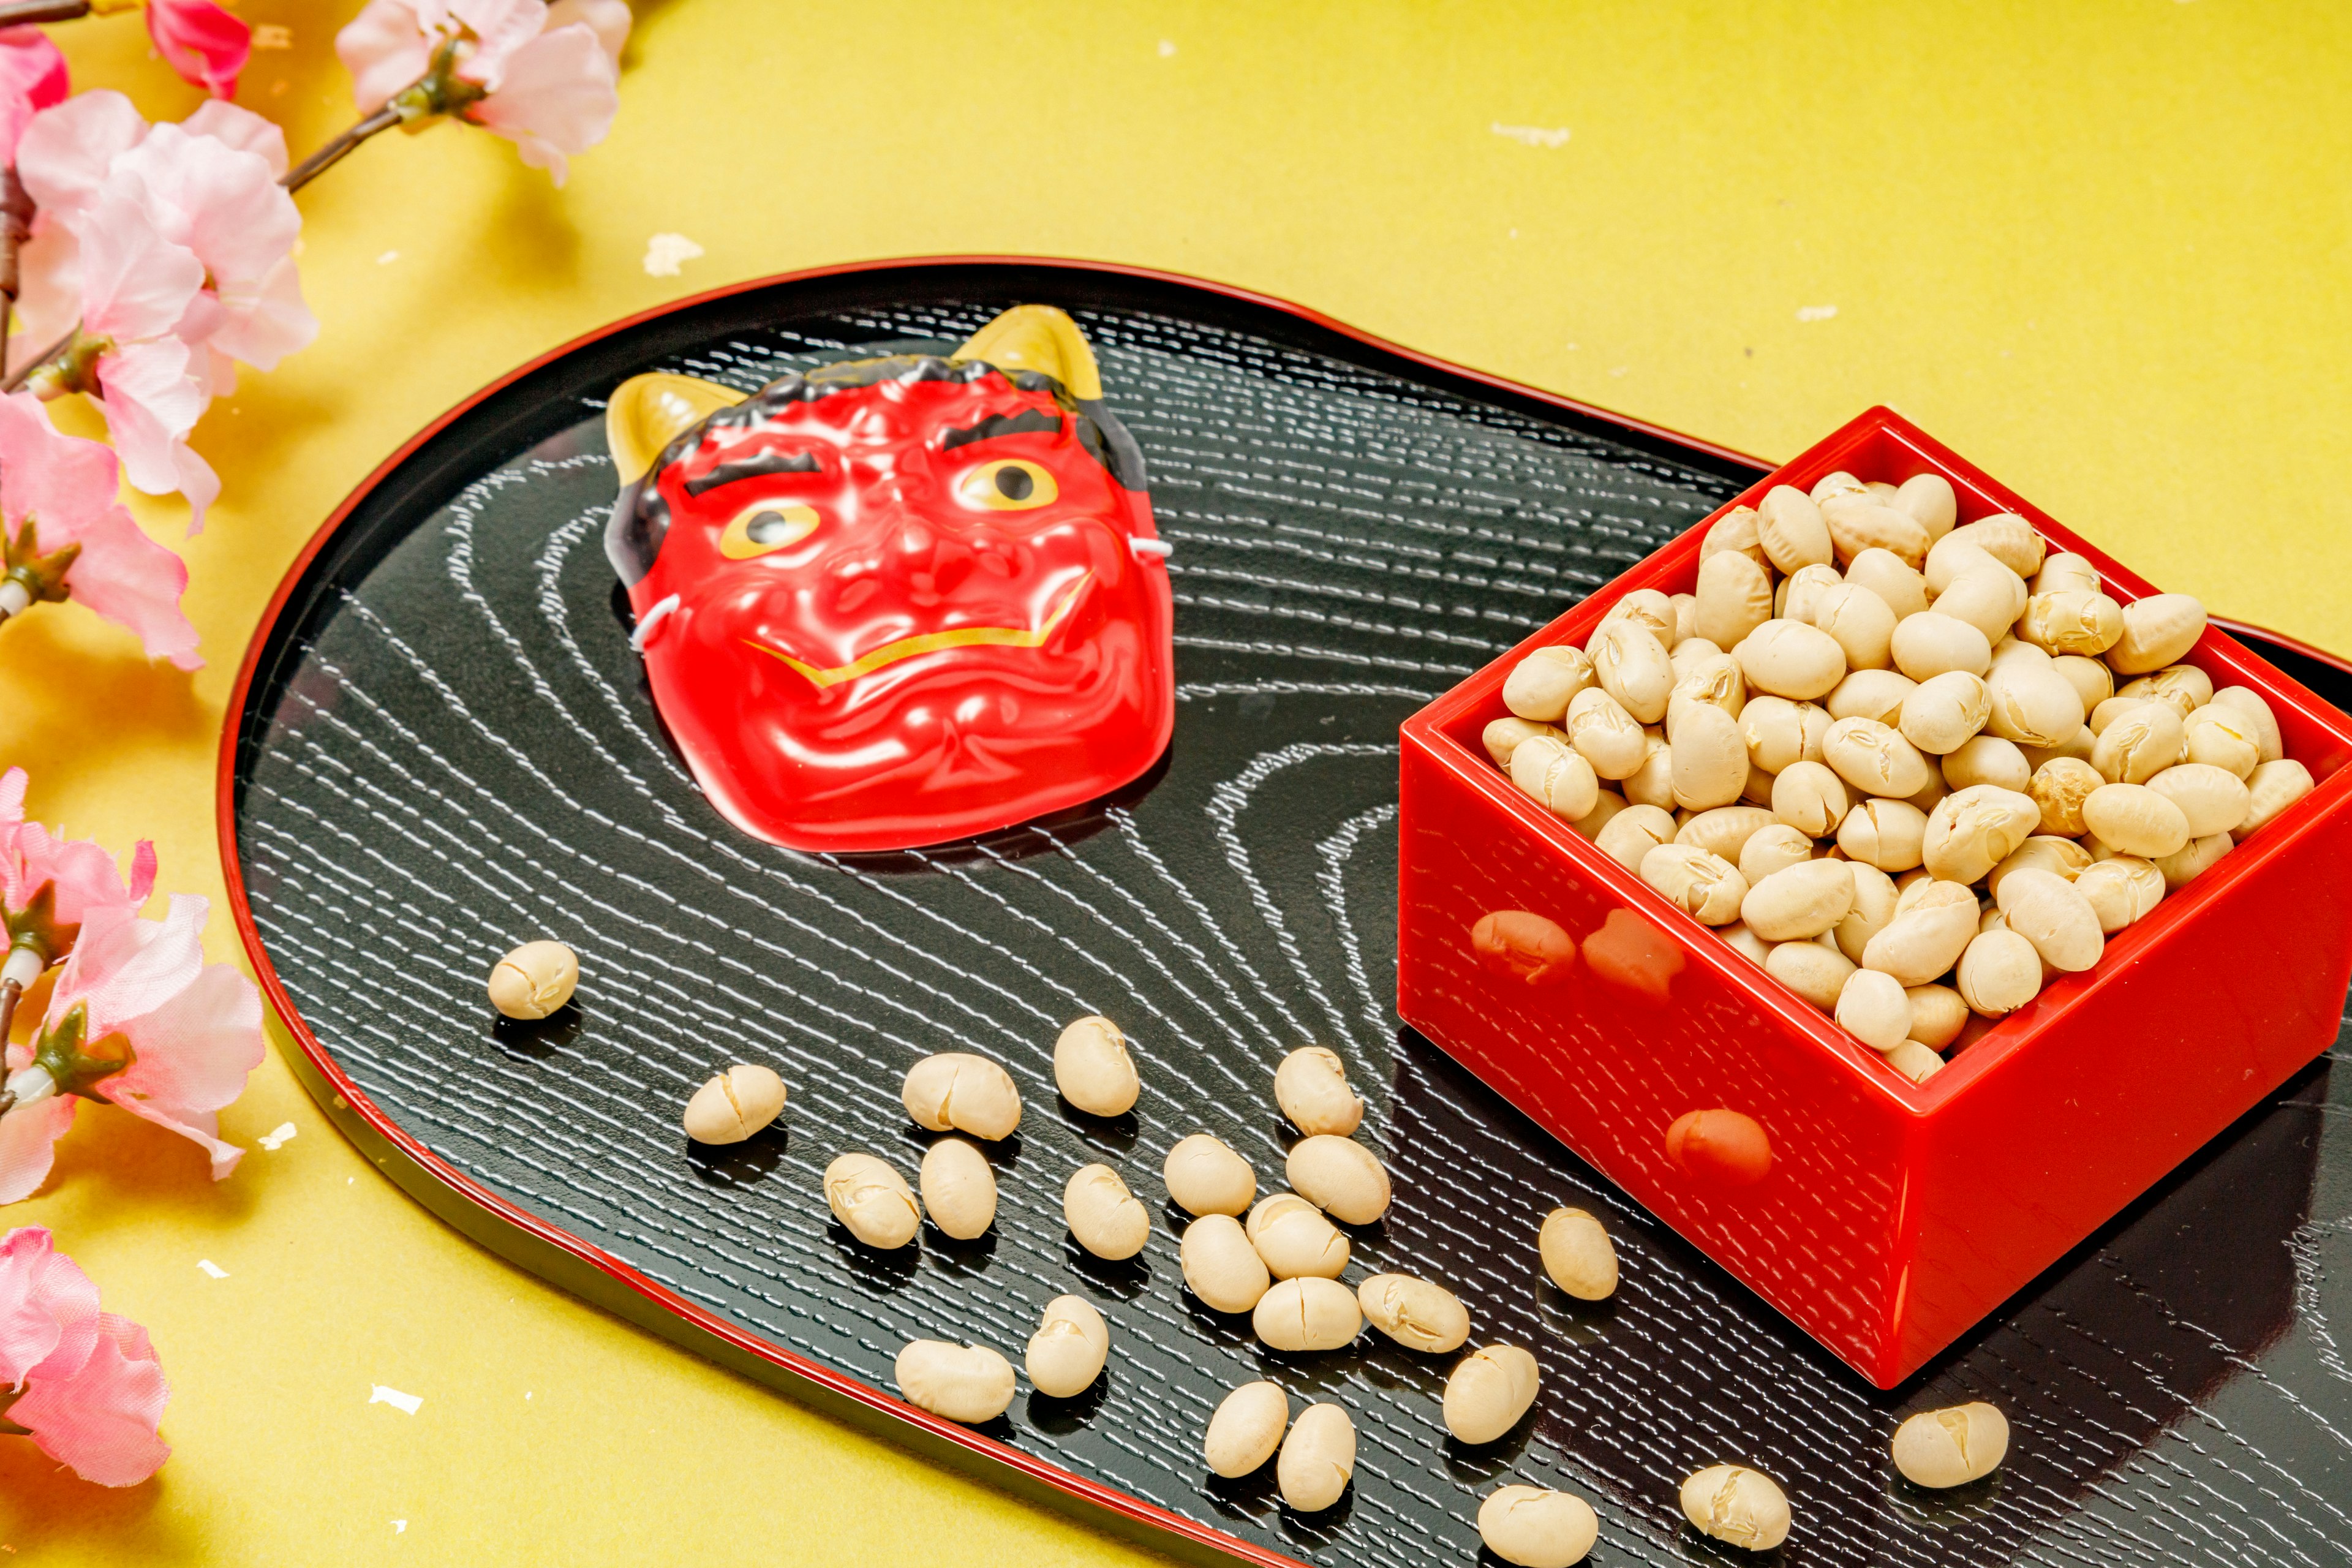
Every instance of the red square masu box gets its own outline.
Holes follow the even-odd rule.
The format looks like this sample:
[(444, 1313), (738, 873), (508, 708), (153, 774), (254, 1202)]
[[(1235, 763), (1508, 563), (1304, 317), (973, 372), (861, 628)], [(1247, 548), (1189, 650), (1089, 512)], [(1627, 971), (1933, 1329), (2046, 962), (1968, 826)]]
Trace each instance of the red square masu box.
[[(2341, 882), (2352, 847), (2352, 720), (2219, 630), (2209, 628), (2184, 661), (2270, 702), (2290, 756), (2313, 773), (2314, 791), (2111, 941), (2093, 971), (2055, 978), (2032, 1003), (1954, 1047), (1945, 1070), (1916, 1085), (1513, 786), (1479, 742), (1512, 665), (1538, 646), (1583, 642), (1612, 605), (1631, 590), (1692, 591), (1705, 531), (1728, 505), (1408, 720), (1401, 734), (1399, 1014), (1869, 1380), (1891, 1387), (1918, 1368), (2335, 1041), (2352, 963), (2352, 907)], [(1730, 502), (1753, 506), (1775, 484), (1809, 489), (1832, 471), (1896, 482), (1932, 470), (1952, 482), (1961, 522), (2007, 510), (2098, 567), (2109, 595), (2125, 604), (2158, 591), (1897, 415), (1874, 407)]]

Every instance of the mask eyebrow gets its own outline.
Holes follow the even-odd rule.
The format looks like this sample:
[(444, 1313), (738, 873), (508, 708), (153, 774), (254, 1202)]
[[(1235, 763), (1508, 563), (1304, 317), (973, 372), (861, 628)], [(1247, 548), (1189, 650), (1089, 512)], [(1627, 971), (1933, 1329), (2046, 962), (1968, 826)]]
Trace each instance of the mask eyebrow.
[(789, 473), (814, 473), (821, 471), (821, 465), (814, 453), (804, 452), (770, 452), (745, 458), (721, 462), (704, 474), (685, 481), (684, 489), (688, 498), (698, 497), (712, 489), (750, 479)]
[(989, 416), (970, 427), (945, 429), (940, 439), (940, 451), (950, 451), (962, 446), (1000, 437), (1024, 433), (1059, 434), (1062, 428), (1060, 416), (1032, 407), (1015, 415)]

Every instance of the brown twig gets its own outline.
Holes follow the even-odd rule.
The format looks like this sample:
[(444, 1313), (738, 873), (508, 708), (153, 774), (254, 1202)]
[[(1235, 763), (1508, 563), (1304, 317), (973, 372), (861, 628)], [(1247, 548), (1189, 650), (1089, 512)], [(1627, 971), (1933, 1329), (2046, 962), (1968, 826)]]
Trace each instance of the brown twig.
[(402, 112), (388, 105), (357, 122), (310, 155), (281, 177), (279, 184), (289, 192), (297, 191), (337, 163), (368, 139), (402, 122)]
[(78, 19), (89, 15), (94, 7), (90, 0), (8, 0), (0, 5), (0, 27), (31, 25)]
[(21, 246), (28, 239), (36, 206), (22, 184), (13, 164), (0, 170), (0, 376), (5, 374), (9, 328), (21, 281), (18, 259)]
[(76, 337), (76, 330), (69, 331), (52, 343), (32, 361), (8, 374), (5, 381), (0, 381), (0, 394), (10, 393), (19, 389), (40, 369), (65, 353)]
[(11, 980), (0, 984), (0, 1047), (5, 1047), (22, 993), (20, 983)]

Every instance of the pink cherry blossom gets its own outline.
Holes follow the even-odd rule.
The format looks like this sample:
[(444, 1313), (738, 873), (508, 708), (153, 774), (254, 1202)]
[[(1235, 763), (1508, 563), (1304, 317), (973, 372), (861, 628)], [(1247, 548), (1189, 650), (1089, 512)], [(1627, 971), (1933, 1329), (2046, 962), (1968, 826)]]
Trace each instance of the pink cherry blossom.
[(46, 222), (75, 229), (79, 217), (92, 206), (115, 159), (139, 144), (151, 127), (125, 95), (109, 89), (81, 92), (36, 115), (25, 130), (18, 147), (18, 170)]
[(211, 397), (234, 386), (236, 360), (267, 369), (314, 339), (318, 325), (303, 302), (292, 251), (300, 220), (289, 195), (275, 184), (288, 167), (282, 132), (257, 115), (216, 100), (177, 124), (150, 125), (121, 94), (92, 90), (35, 117), (19, 146), (19, 174), (40, 208), (32, 241), (23, 250), (24, 289), (18, 313), (37, 353), (79, 321), (83, 342), (36, 385), (46, 396), (86, 391), (99, 399), (131, 483), (148, 493), (183, 492), (192, 505), (192, 533), (218, 491), (218, 480), (186, 439)]
[[(120, 909), (90, 913), (53, 989), (35, 1043), (8, 1048), (9, 1087), (19, 1101), (0, 1117), (0, 1204), (27, 1196), (48, 1173), (53, 1141), (70, 1124), (70, 1114), (40, 1119), (21, 1134), (12, 1126), (27, 1110), (37, 1112), (65, 1089), (100, 1098), (191, 1140), (207, 1152), (215, 1181), (232, 1173), (244, 1151), (217, 1137), (217, 1110), (236, 1099), (264, 1054), (259, 996), (252, 983), (231, 965), (205, 965), (200, 940), (209, 904), (199, 896), (174, 894), (163, 921), (151, 921)], [(79, 1011), (79, 1051), (83, 1058), (124, 1060), (127, 1066), (67, 1084), (47, 1070), (48, 1042), (75, 1037)]]
[(105, 191), (133, 192), (163, 238), (191, 252), (205, 267), (205, 292), (219, 310), (217, 323), (198, 337), (183, 325), (182, 333), (224, 357), (267, 371), (315, 339), (319, 325), (304, 303), (292, 251), (301, 222), (292, 197), (276, 183), (283, 171), (282, 137), (272, 151), (254, 151), (178, 124), (153, 125), (142, 142), (115, 161)]
[(476, 89), (492, 90), (511, 55), (542, 31), (546, 18), (545, 0), (372, 0), (336, 37), (337, 54), (353, 78), (354, 97), (362, 114), (372, 114), (432, 72), (437, 52), (456, 40), (455, 77)]
[(367, 114), (392, 103), (410, 118), (453, 111), (514, 142), (526, 164), (547, 169), (560, 186), (565, 177), (568, 159), (603, 140), (617, 110), (617, 56), (628, 34), (629, 11), (619, 0), (562, 0), (552, 9), (542, 0), (373, 0), (337, 36), (337, 52), (353, 76), (355, 98)]
[(0, 1386), (16, 1391), (37, 1368), (54, 1363), (76, 1366), (87, 1359), (96, 1342), (100, 1297), (95, 1286), (71, 1260), (55, 1252), (51, 1234), (38, 1226), (11, 1229), (0, 1242)]
[(251, 31), (249, 26), (210, 0), (145, 0), (147, 28), (159, 55), (185, 80), (206, 89), (218, 100), (234, 97), (238, 77), (250, 57)]
[(65, 925), (79, 924), (102, 909), (131, 912), (142, 906), (153, 890), (158, 861), (152, 840), (141, 840), (134, 848), (127, 881), (110, 853), (93, 840), (66, 839), (25, 818), (24, 802), (29, 778), (23, 768), (11, 768), (0, 775), (0, 909), (20, 914), (47, 884), (55, 883), (55, 920)]
[(211, 397), (209, 362), (198, 359), (183, 327), (198, 340), (219, 323), (220, 312), (205, 292), (205, 265), (193, 252), (166, 239), (137, 195), (111, 182), (81, 223), (82, 306), (79, 338), (89, 353), (85, 365), (71, 364), (36, 383), (37, 390), (88, 390), (103, 415), (128, 481), (149, 495), (180, 492), (191, 504), (193, 534), (220, 489), (216, 475), (186, 440)]
[(179, 555), (145, 535), (119, 500), (119, 466), (115, 454), (101, 443), (58, 433), (35, 395), (22, 392), (0, 397), (0, 523), (13, 539), (29, 516), (35, 521), (37, 546), (44, 554), (78, 543), (80, 551), (64, 574), (64, 585), (72, 600), (137, 635), (149, 658), (167, 658), (181, 668), (201, 668), (196, 633), (180, 607), (188, 573)]
[(17, 142), (34, 113), (63, 101), (68, 89), (67, 64), (61, 53), (41, 30), (31, 26), (0, 29), (0, 164), (14, 163)]
[[(20, 307), (27, 338), (45, 345), (73, 325), (82, 302), (79, 234), (113, 173), (138, 155), (161, 127), (151, 125), (121, 93), (99, 89), (79, 94), (36, 117), (26, 132), (19, 158), (19, 174), (38, 207), (34, 241), (25, 251), (26, 289)], [(168, 142), (182, 158), (185, 141), (202, 138), (258, 159), (270, 184), (285, 174), (289, 163), (283, 133), (273, 122), (232, 104), (215, 100), (204, 104), (177, 126)], [(291, 204), (281, 209), (254, 197), (257, 175), (249, 166), (215, 169), (230, 179), (237, 201), (268, 211), (272, 243), (282, 237), (290, 251), (291, 238), (281, 233)], [(144, 161), (139, 186), (143, 195), (160, 173), (168, 175), (172, 154)], [(257, 261), (243, 270), (269, 270)]]
[(171, 1453), (157, 1429), (170, 1390), (144, 1329), (100, 1308), (98, 1289), (80, 1268), (55, 1249), (51, 1232), (26, 1226), (0, 1237), (0, 1429), (29, 1436), (43, 1452), (89, 1481), (112, 1487), (132, 1486), (151, 1477)]
[[(127, 886), (108, 852), (92, 841), (63, 839), (23, 816), (27, 777), (20, 767), (0, 773), (0, 910), (7, 913), (12, 932), (24, 926), (35, 940), (30, 954), (33, 974), (76, 946), (75, 929), (104, 911), (127, 917), (150, 897), (156, 876), (156, 857), (152, 842), (142, 840), (134, 850)], [(36, 1190), (51, 1166), (51, 1146), (70, 1127), (78, 1102), (71, 1095), (32, 1098), (0, 1117), (0, 1202), (14, 1202)], [(51, 900), (47, 924), (22, 919), (45, 890)], [(29, 1050), (20, 1047), (10, 1066), (29, 1063)], [(20, 954), (12, 943), (7, 967), (16, 969)]]

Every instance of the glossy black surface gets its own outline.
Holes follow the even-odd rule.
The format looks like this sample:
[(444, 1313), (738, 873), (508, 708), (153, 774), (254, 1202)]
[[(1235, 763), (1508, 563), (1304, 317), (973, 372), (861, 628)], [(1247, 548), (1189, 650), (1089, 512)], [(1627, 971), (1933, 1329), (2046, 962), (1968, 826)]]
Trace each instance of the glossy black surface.
[[(1784, 1563), (2335, 1563), (2352, 1553), (2352, 1374), (2336, 1328), (2352, 1261), (2352, 1095), (2318, 1062), (1905, 1389), (1874, 1392), (1393, 1018), (1395, 726), (1419, 704), (1712, 509), (1745, 470), (1486, 400), (1283, 317), (1164, 284), (979, 268), (791, 285), (654, 322), (537, 374), (425, 447), (352, 517), (274, 635), (240, 738), (238, 846), (263, 941), (307, 1023), (377, 1104), (458, 1170), (755, 1332), (885, 1388), (905, 1338), (972, 1338), (1018, 1356), (1045, 1300), (1076, 1289), (1110, 1318), (1115, 1349), (1104, 1384), (1074, 1402), (1022, 1394), (991, 1434), (1108, 1484), (1302, 1559), (1367, 1564), (1470, 1562), (1478, 1496), (1507, 1478), (1574, 1488), (1601, 1513), (1601, 1563), (1746, 1560), (1682, 1526), (1675, 1489), (1698, 1464), (1745, 1459), (1783, 1481), (1798, 1513)], [(1166, 764), (1113, 802), (949, 851), (865, 858), (801, 857), (736, 836), (695, 795), (653, 721), (597, 542), (613, 488), (593, 398), (633, 370), (681, 369), (741, 384), (857, 344), (954, 338), (1022, 298), (1073, 308), (1097, 348), (1109, 400), (1143, 447), (1160, 531), (1175, 544), (1180, 715)], [(1077, 1163), (1107, 1159), (1157, 1208), (1160, 1153), (1201, 1127), (1234, 1143), (1276, 1186), (1287, 1139), (1270, 1100), (1272, 1064), (1310, 1039), (1347, 1056), (1399, 1194), (1388, 1218), (1359, 1234), (1349, 1278), (1394, 1268), (1444, 1279), (1470, 1303), (1475, 1339), (1529, 1344), (1547, 1377), (1535, 1414), (1491, 1450), (1464, 1451), (1444, 1434), (1435, 1402), (1446, 1365), (1367, 1336), (1349, 1352), (1279, 1356), (1181, 1291), (1171, 1210), (1139, 1258), (1105, 1265), (1067, 1238), (1058, 1194)], [(816, 1177), (835, 1152), (870, 1148), (912, 1173), (924, 1142), (896, 1100), (908, 1062), (952, 1047), (1004, 1060), (1028, 1102), (1019, 1136), (992, 1152), (1003, 1198), (991, 1235), (873, 1255), (829, 1221)], [(1275, 1501), (1270, 1476), (1214, 1482), (1198, 1459), (1201, 1427), (1225, 1388), (1259, 1374), (1349, 1406), (1360, 1434), (1356, 1485), (1335, 1510), (1301, 1519)], [(2016, 1427), (2009, 1467), (1958, 1495), (1919, 1494), (1891, 1475), (1885, 1442), (1902, 1415), (1963, 1397), (1992, 1398)], [(1138, 1110), (1100, 1122), (1057, 1101), (1049, 1054), (1059, 1024), (1087, 1010), (1120, 1019), (1144, 1067)], [(703, 1075), (736, 1058), (772, 1062), (793, 1088), (778, 1127), (740, 1148), (689, 1150), (677, 1112)], [(581, 951), (581, 1002), (542, 1026), (490, 1026), (479, 978), (508, 945), (548, 934)], [(1532, 1238), (1542, 1213), (1564, 1200), (1606, 1215), (1624, 1279), (1612, 1302), (1582, 1306), (1539, 1280)]]

